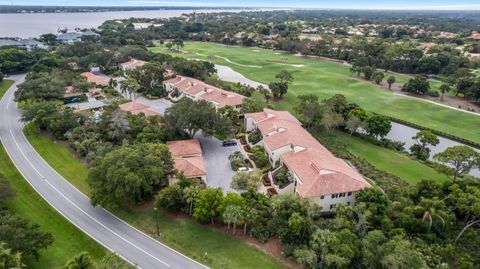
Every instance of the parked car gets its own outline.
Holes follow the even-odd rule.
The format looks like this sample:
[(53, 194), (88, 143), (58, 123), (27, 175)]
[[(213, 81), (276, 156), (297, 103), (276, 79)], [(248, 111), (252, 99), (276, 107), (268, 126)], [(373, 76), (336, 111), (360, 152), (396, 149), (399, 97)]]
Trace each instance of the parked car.
[(251, 172), (254, 170), (249, 167), (239, 167), (238, 170), (238, 172)]
[(235, 140), (224, 140), (222, 144), (224, 148), (225, 147), (231, 146), (235, 146), (237, 145), (237, 141)]

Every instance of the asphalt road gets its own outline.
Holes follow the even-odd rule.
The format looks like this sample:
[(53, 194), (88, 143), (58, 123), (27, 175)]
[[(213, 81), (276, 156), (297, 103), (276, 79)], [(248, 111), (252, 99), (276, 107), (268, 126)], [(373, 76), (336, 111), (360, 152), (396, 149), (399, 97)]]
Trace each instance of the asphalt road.
[(16, 75), (9, 78), (17, 81), (6, 93), (0, 102), (0, 139), (12, 161), (23, 176), (38, 193), (53, 207), (68, 220), (99, 243), (140, 268), (149, 269), (179, 268), (183, 269), (190, 268), (208, 268), (156, 241), (152, 238), (134, 228), (100, 207), (94, 207), (90, 204), (90, 200), (49, 166), (33, 148), (29, 143), (22, 131), (23, 125), (19, 121), (20, 113), (13, 100), (13, 94), (16, 89), (16, 85), (24, 80), (24, 76)]

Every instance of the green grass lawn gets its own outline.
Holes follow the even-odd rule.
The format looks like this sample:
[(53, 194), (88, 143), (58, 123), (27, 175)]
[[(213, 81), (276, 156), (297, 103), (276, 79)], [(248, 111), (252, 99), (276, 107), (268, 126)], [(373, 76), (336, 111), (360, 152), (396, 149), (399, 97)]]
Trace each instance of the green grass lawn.
[(7, 90), (14, 82), (13, 80), (3, 80), (0, 84), (0, 98), (2, 97)]
[(345, 144), (350, 152), (357, 156), (365, 159), (379, 169), (388, 172), (401, 178), (409, 183), (414, 184), (424, 179), (429, 179), (436, 180), (441, 182), (451, 180), (445, 175), (438, 172), (434, 169), (410, 158), (404, 154), (398, 152), (374, 145), (360, 138), (351, 136), (345, 133), (336, 130), (335, 134), (335, 138)]
[[(226, 234), (219, 230), (200, 225), (190, 219), (178, 218), (174, 218), (163, 214), (159, 214), (159, 220), (162, 242), (186, 255), (203, 263), (213, 268), (286, 268), (272, 257), (240, 241), (232, 239)], [(88, 185), (86, 182), (89, 169), (69, 152), (66, 146), (55, 143), (49, 138), (36, 134), (32, 131), (28, 131), (27, 137), (32, 145), (49, 164), (63, 176), (85, 193), (89, 193)], [(140, 211), (125, 209), (117, 209), (112, 211), (118, 216), (134, 226), (151, 235), (155, 235), (155, 220), (153, 210), (149, 209)], [(207, 263), (203, 259), (205, 251), (209, 254)]]
[[(39, 225), (41, 230), (52, 234), (54, 238), (54, 243), (45, 250), (41, 251), (41, 257), (39, 261), (31, 260), (27, 260), (26, 264), (28, 268), (57, 268), (65, 264), (65, 262), (81, 251), (88, 251), (94, 259), (98, 260), (106, 254), (106, 250), (100, 245), (82, 232), (64, 218), (36, 193), (33, 189), (17, 170), (9, 158), (1, 143), (0, 145), (0, 171), (8, 180), (16, 192), (14, 199), (7, 201), (6, 206), (8, 210), (34, 223)], [(0, 98), (13, 82), (13, 81), (3, 81), (0, 85)]]
[[(342, 64), (297, 56), (277, 51), (235, 46), (229, 46), (213, 43), (187, 42), (183, 50), (200, 53), (205, 56), (191, 53), (174, 53), (178, 57), (203, 59), (219, 64), (226, 65), (241, 73), (250, 79), (267, 84), (273, 80), (275, 75), (284, 69), (290, 71), (295, 79), (289, 90), (284, 101), (274, 103), (275, 109), (286, 109), (292, 112), (298, 95), (305, 94), (315, 94), (321, 99), (327, 98), (339, 93), (343, 94), (351, 102), (355, 102), (367, 110), (391, 116), (480, 143), (480, 128), (466, 128), (466, 126), (480, 126), (480, 117), (440, 106), (396, 95), (370, 82), (356, 80), (351, 77), (349, 71), (350, 67)], [(163, 47), (150, 48), (154, 52), (171, 53)], [(405, 81), (406, 77), (397, 75), (400, 81)], [(302, 63), (303, 67), (294, 66), (292, 65)], [(216, 57), (215, 55), (228, 58), (228, 60)]]

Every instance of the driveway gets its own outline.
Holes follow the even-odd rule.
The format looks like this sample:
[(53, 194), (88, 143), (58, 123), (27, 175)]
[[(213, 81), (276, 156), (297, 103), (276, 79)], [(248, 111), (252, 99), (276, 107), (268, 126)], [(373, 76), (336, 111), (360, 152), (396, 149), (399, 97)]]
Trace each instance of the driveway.
[(101, 101), (89, 98), (87, 102), (78, 103), (74, 103), (66, 104), (67, 107), (69, 107), (80, 110), (93, 109), (105, 106), (105, 103)]
[(207, 171), (207, 178), (206, 185), (213, 188), (221, 187), (225, 193), (229, 191), (237, 192), (229, 187), (235, 172), (231, 169), (228, 157), (233, 153), (240, 150), (239, 146), (222, 147), (222, 142), (214, 137), (205, 137), (200, 131), (195, 137), (200, 141)]

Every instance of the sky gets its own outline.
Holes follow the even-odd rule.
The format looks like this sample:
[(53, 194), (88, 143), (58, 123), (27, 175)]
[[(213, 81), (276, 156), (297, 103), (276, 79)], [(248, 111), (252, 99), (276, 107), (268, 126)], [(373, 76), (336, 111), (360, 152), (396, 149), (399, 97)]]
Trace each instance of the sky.
[(334, 1), (328, 0), (252, 0), (63, 0), (0, 0), (0, 5), (48, 5), (71, 6), (86, 6), (90, 5), (95, 6), (237, 6), (260, 7), (278, 7), (301, 8), (325, 8), (356, 9), (425, 9), (450, 10), (480, 10), (480, 0), (429, 0), (425, 1), (419, 0), (395, 0), (391, 1), (383, 0), (338, 0)]

